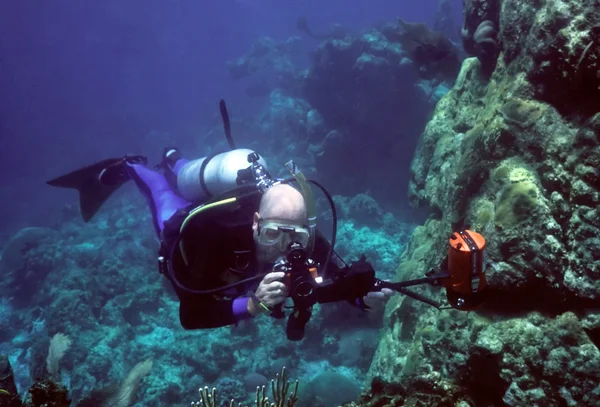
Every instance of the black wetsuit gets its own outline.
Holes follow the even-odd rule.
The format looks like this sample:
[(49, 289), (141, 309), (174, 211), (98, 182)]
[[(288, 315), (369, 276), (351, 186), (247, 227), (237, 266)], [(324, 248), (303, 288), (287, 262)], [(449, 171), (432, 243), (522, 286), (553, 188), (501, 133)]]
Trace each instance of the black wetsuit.
[[(254, 276), (258, 274), (252, 226), (253, 216), (258, 210), (260, 194), (233, 206), (229, 205), (211, 211), (210, 216), (199, 216), (185, 230), (183, 238), (188, 265), (185, 265), (180, 251), (176, 249), (173, 261), (173, 272), (178, 281), (188, 288), (195, 290), (205, 290), (220, 287), (226, 284)], [(186, 329), (199, 329), (226, 326), (251, 317), (247, 310), (248, 294), (256, 289), (262, 279), (258, 279), (227, 291), (226, 295), (197, 294), (188, 292), (181, 288), (171, 280), (180, 301), (180, 324)], [(167, 246), (171, 246), (178, 235), (181, 223), (187, 215), (187, 211), (180, 211), (165, 223), (164, 237)], [(318, 232), (311, 258), (318, 263), (324, 264), (331, 244)], [(345, 263), (334, 253), (327, 272), (323, 277), (327, 278), (329, 274), (338, 272)]]

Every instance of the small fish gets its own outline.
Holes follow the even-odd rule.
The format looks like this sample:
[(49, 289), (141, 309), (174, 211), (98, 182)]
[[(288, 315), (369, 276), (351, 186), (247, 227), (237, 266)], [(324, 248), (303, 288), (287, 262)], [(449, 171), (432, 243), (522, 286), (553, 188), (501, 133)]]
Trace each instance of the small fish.
[(10, 395), (12, 394), (8, 391), (4, 389), (0, 389), (0, 394), (3, 394)]

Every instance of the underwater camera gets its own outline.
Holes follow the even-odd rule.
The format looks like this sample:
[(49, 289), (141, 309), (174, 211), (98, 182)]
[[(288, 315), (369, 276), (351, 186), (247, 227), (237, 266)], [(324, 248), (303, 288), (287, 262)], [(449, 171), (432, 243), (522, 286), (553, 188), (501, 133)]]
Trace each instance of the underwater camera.
[[(276, 265), (276, 270), (286, 272), (286, 280), (294, 305), (286, 326), (286, 334), (291, 341), (303, 339), (305, 327), (311, 316), (314, 303), (324, 303), (342, 301), (359, 302), (363, 309), (368, 309), (362, 299), (368, 292), (389, 288), (407, 296), (441, 309), (453, 308), (464, 311), (472, 310), (485, 302), (486, 274), (485, 250), (486, 242), (481, 234), (467, 229), (452, 233), (449, 239), (448, 254), (438, 271), (432, 270), (423, 278), (398, 282), (383, 281), (375, 277), (375, 270), (363, 257), (344, 270), (342, 274), (326, 280), (318, 278), (316, 264), (308, 257), (304, 248), (295, 242), (291, 244), (286, 259)], [(444, 287), (450, 308), (435, 301), (407, 289), (408, 287), (423, 284)], [(278, 307), (271, 315), (276, 318), (284, 318), (283, 307)]]
[[(274, 271), (283, 271), (286, 275), (284, 281), (289, 290), (289, 295), (293, 302), (293, 311), (288, 318), (286, 329), (287, 339), (295, 341), (301, 340), (304, 336), (305, 326), (312, 315), (312, 306), (318, 302), (317, 294), (317, 290), (319, 278), (317, 274), (317, 269), (314, 261), (308, 258), (308, 254), (305, 247), (296, 242), (292, 242), (289, 247), (285, 260), (280, 260), (274, 267)], [(275, 308), (271, 314), (274, 318), (283, 318), (285, 315), (283, 311), (283, 304)]]

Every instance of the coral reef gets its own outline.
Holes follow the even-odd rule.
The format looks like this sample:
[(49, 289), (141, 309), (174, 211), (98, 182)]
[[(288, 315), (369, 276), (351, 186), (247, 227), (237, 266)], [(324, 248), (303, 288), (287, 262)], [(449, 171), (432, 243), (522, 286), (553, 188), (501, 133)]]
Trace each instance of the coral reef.
[(600, 110), (600, 17), (598, 13), (598, 2), (594, 0), (571, 1), (527, 2), (509, 0), (502, 2), (502, 16), (500, 26), (500, 35), (502, 39), (505, 63), (516, 72), (524, 72), (534, 91), (536, 99), (549, 103), (561, 113), (581, 122), (588, 119)]
[[(0, 355), (0, 406), (7, 407), (70, 407), (71, 401), (69, 398), (67, 389), (50, 378), (37, 378), (30, 387), (24, 401), (22, 401), (16, 386), (11, 365), (8, 359), (7, 355)], [(58, 365), (58, 360), (63, 356), (49, 355), (53, 365)]]
[[(361, 385), (377, 343), (377, 330), (382, 324), (383, 310), (366, 314), (346, 303), (317, 306), (308, 325), (305, 339), (300, 344), (290, 344), (285, 337), (285, 325), (279, 320), (266, 318), (243, 322), (236, 326), (206, 331), (184, 331), (179, 324), (177, 299), (156, 270), (154, 241), (149, 211), (133, 186), (109, 202), (90, 224), (83, 224), (76, 212), (66, 212), (60, 223), (42, 231), (17, 233), (13, 242), (5, 246), (7, 262), (3, 264), (4, 277), (12, 284), (0, 287), (0, 322), (1, 330), (0, 353), (7, 353), (14, 369), (16, 390), (24, 396), (36, 377), (48, 380), (47, 357), (51, 338), (57, 333), (66, 333), (74, 341), (59, 366), (63, 371), (60, 390), (67, 388), (73, 406), (98, 406), (118, 393), (124, 380), (140, 360), (153, 359), (152, 371), (144, 379), (136, 395), (147, 405), (184, 405), (201, 383), (214, 383), (223, 399), (249, 400), (241, 379), (251, 374), (273, 377), (284, 366), (304, 383), (308, 383), (324, 370), (342, 373), (357, 386)], [(358, 258), (365, 251), (378, 269), (392, 273), (403, 245), (414, 226), (399, 222), (364, 196), (351, 203), (346, 198), (334, 197), (341, 205), (339, 244), (346, 259)], [(29, 283), (24, 277), (28, 268), (42, 269), (35, 294), (24, 304), (9, 295), (14, 290), (26, 290)], [(276, 160), (282, 163), (288, 158), (282, 151)], [(371, 212), (384, 218), (369, 219)], [(360, 217), (360, 224), (353, 220), (352, 216)], [(277, 165), (271, 164), (273, 171), (278, 171)], [(48, 384), (40, 388), (54, 389)]]
[[(315, 166), (322, 181), (331, 188), (331, 192), (342, 195), (353, 195), (368, 190), (370, 195), (380, 203), (384, 210), (400, 214), (407, 208), (402, 205), (405, 200), (405, 186), (408, 181), (402, 167), (408, 165), (416, 145), (417, 135), (421, 132), (431, 108), (439, 96), (437, 89), (450, 85), (421, 79), (416, 62), (411, 61), (409, 50), (405, 50), (401, 42), (401, 31), (398, 24), (386, 24), (378, 29), (374, 29), (356, 38), (346, 37), (342, 40), (330, 40), (323, 43), (314, 52), (312, 65), (303, 78), (299, 95), (322, 116), (324, 125), (319, 139), (312, 139), (309, 149), (314, 158)], [(420, 82), (428, 83), (423, 87), (418, 86)], [(432, 71), (433, 78), (438, 75)]]
[[(287, 380), (285, 367), (283, 367), (281, 373), (276, 375), (276, 378), (271, 380), (271, 396), (275, 402), (269, 402), (267, 386), (257, 386), (256, 391), (255, 407), (294, 407), (298, 399), (297, 395), (299, 382), (297, 379), (292, 389), (290, 389), (290, 384)], [(200, 401), (191, 403), (192, 406), (203, 407), (218, 407), (217, 400), (217, 392), (215, 387), (210, 393), (208, 387), (199, 390), (200, 396)], [(232, 399), (230, 402), (230, 407), (235, 407), (236, 402)], [(241, 406), (240, 402), (237, 406)]]
[[(144, 387), (124, 386), (129, 399), (137, 389), (146, 405), (179, 405), (199, 383), (213, 382), (223, 399), (246, 399), (245, 385), (253, 385), (285, 365), (305, 383), (337, 382), (344, 385), (345, 393), (331, 403), (340, 403), (354, 396), (368, 369), (369, 390), (349, 406), (411, 405), (597, 405), (600, 401), (600, 278), (600, 167), (599, 28), (597, 2), (465, 0), (464, 47), (475, 57), (464, 60), (455, 81), (457, 64), (450, 43), (414, 24), (387, 24), (355, 37), (328, 38), (314, 51), (312, 67), (302, 72), (291, 63), (290, 43), (261, 39), (247, 55), (229, 65), (233, 77), (245, 77), (266, 70), (278, 72), (275, 91), (256, 90), (257, 94), (269, 94), (267, 110), (256, 122), (236, 122), (242, 140), (272, 159), (270, 169), (275, 176), (286, 176), (283, 163), (294, 155), (309, 175), (318, 172), (323, 183), (334, 192), (340, 216), (337, 251), (347, 260), (366, 252), (381, 277), (409, 279), (439, 267), (446, 254), (446, 238), (455, 228), (470, 227), (487, 237), (488, 280), (487, 301), (477, 312), (436, 311), (407, 297), (395, 296), (384, 310), (361, 314), (347, 302), (316, 307), (303, 341), (293, 344), (285, 339), (283, 321), (267, 318), (210, 331), (186, 332), (178, 325), (176, 296), (156, 272), (153, 232), (147, 208), (128, 190), (105, 207), (93, 222), (85, 226), (66, 210), (60, 223), (49, 229), (24, 230), (5, 244), (0, 264), (4, 278), (0, 306), (11, 314), (0, 312), (0, 352), (8, 354), (15, 373), (0, 390), (0, 400), (14, 401), (16, 391), (40, 397), (54, 391), (66, 404), (68, 397), (84, 405), (98, 405), (117, 391), (113, 384), (125, 376), (130, 365), (138, 378), (148, 374), (149, 363), (135, 364), (140, 360), (157, 359)], [(31, 387), (33, 377), (47, 374), (48, 339), (61, 331), (76, 339), (61, 365), (68, 373), (69, 390), (42, 380)], [(411, 165), (409, 197), (414, 204), (432, 208), (432, 216), (417, 229), (394, 217), (405, 197), (401, 165)], [(307, 390), (308, 403), (330, 402), (323, 389), (312, 394)], [(424, 287), (427, 296), (444, 296), (438, 289)], [(267, 135), (269, 143), (257, 143), (253, 134)], [(401, 263), (395, 275), (384, 272), (393, 269), (399, 254)], [(265, 403), (264, 390), (256, 403)]]
[[(280, 154), (283, 149), (305, 161), (302, 166), (315, 171), (334, 194), (350, 196), (367, 191), (383, 208), (397, 216), (408, 210), (408, 205), (404, 205), (409, 163), (420, 133), (432, 108), (456, 78), (460, 62), (453, 44), (441, 35), (428, 30), (424, 24), (403, 23), (403, 29), (399, 23), (382, 25), (355, 36), (349, 34), (332, 37), (321, 43), (312, 54), (311, 66), (304, 70), (283, 69), (287, 74), (280, 75), (282, 64), (276, 61), (289, 59), (288, 51), (278, 48), (270, 39), (260, 39), (248, 54), (230, 64), (246, 74), (259, 70), (250, 67), (260, 65), (261, 70), (269, 69), (275, 73), (276, 80), (269, 98), (269, 107), (254, 127), (254, 132), (269, 139), (265, 154)], [(300, 19), (300, 28), (307, 28), (306, 19)]]
[[(405, 385), (395, 382), (388, 382), (380, 377), (376, 377), (372, 379), (369, 390), (363, 393), (356, 402), (344, 404), (344, 407), (368, 407), (389, 406), (393, 407), (414, 406), (443, 406), (466, 407), (474, 406), (472, 400), (465, 391), (465, 389), (452, 383), (452, 382), (435, 377), (435, 382), (434, 384), (426, 379), (421, 379), (413, 380)], [(406, 388), (410, 386), (410, 391)]]
[(458, 55), (457, 50), (450, 40), (440, 33), (429, 30), (425, 24), (421, 23), (408, 23), (399, 18), (398, 20), (401, 31), (398, 37), (403, 48), (409, 55), (417, 67), (421, 76), (426, 79), (435, 79), (452, 83), (455, 79), (458, 73), (460, 66), (460, 61)]
[[(498, 43), (503, 45), (492, 73), (480, 56), (465, 60), (455, 85), (439, 103), (422, 136), (412, 166), (412, 177), (409, 195), (415, 205), (428, 205), (435, 211), (429, 220), (415, 230), (396, 273), (399, 278), (415, 277), (441, 264), (446, 252), (446, 238), (455, 228), (470, 227), (487, 237), (488, 283), (487, 302), (475, 313), (435, 312), (419, 304), (405, 305), (406, 300), (392, 301), (386, 311), (387, 327), (369, 374), (392, 383), (399, 379), (409, 395), (425, 384), (432, 389), (448, 382), (458, 390), (448, 402), (475, 405), (597, 405), (600, 401), (599, 305), (600, 227), (598, 207), (600, 202), (600, 105), (592, 97), (598, 88), (596, 49), (586, 47), (593, 38), (597, 21), (597, 1), (565, 2), (558, 0), (535, 2), (509, 1), (502, 2), (472, 1), (465, 21), (471, 33), (488, 19), (498, 28)], [(584, 90), (575, 79), (576, 70), (583, 70)], [(439, 399), (427, 405), (447, 405)], [(491, 29), (486, 22), (481, 30)]]
[(361, 391), (360, 387), (354, 382), (341, 373), (331, 372), (323, 372), (315, 377), (312, 381), (301, 387), (297, 407), (309, 407), (322, 405), (325, 406), (340, 406), (348, 402), (355, 400), (360, 395)]
[[(50, 341), (44, 367), (35, 373), (35, 379), (29, 388), (26, 396), (22, 402), (14, 380), (11, 364), (5, 354), (0, 356), (0, 372), (2, 376), (0, 382), (0, 406), (15, 407), (69, 407), (71, 403), (68, 389), (61, 384), (61, 377), (59, 369), (59, 364), (71, 346), (72, 342), (68, 336), (57, 332)], [(87, 396), (76, 403), (79, 407), (91, 406), (96, 407), (100, 406), (127, 407), (135, 403), (140, 381), (149, 373), (152, 363), (149, 359), (136, 365), (130, 372), (119, 388), (94, 389)]]
[(299, 70), (294, 63), (294, 51), (300, 38), (296, 36), (288, 38), (284, 41), (278, 42), (269, 37), (261, 37), (254, 42), (249, 52), (242, 56), (234, 60), (227, 63), (227, 68), (231, 77), (235, 79), (240, 79), (252, 76), (258, 79), (247, 87), (246, 92), (250, 96), (265, 96), (277, 86), (281, 86), (292, 88), (296, 85), (296, 78), (299, 74)]
[(13, 407), (19, 407), (22, 405), (20, 399), (14, 379), (12, 368), (9, 362), (7, 355), (0, 355), (0, 406)]
[(461, 32), (464, 50), (470, 54), (478, 57), (482, 67), (482, 71), (486, 76), (490, 75), (496, 65), (496, 61), (500, 51), (500, 46), (497, 39), (500, 16), (500, 0), (463, 0), (463, 9), (464, 19)]
[(250, 51), (241, 57), (233, 61), (228, 62), (227, 67), (232, 78), (242, 78), (253, 74), (265, 68), (273, 66), (284, 69), (296, 69), (288, 58), (293, 49), (294, 45), (299, 39), (298, 37), (291, 37), (284, 41), (278, 43), (269, 37), (262, 37), (254, 42)]
[(10, 290), (10, 297), (15, 300), (15, 304), (27, 304), (40, 287), (40, 283), (44, 280), (48, 271), (52, 267), (53, 255), (47, 251), (48, 245), (56, 236), (56, 232), (49, 228), (37, 227), (29, 227), (21, 230), (7, 242), (2, 251), (2, 255), (0, 259), (0, 270), (5, 278), (4, 283)]
[(29, 390), (29, 395), (26, 399), (24, 406), (30, 406), (35, 407), (39, 406), (56, 407), (69, 407), (71, 404), (71, 400), (69, 399), (68, 392), (66, 388), (48, 379), (44, 379), (42, 380), (36, 380)]

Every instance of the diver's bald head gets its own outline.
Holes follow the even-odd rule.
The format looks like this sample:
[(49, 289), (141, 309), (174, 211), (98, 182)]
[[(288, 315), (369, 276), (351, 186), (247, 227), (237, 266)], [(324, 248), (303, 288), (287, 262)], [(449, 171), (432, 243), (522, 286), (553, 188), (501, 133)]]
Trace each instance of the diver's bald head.
[(280, 220), (284, 220), (307, 223), (307, 210), (305, 200), (300, 192), (288, 184), (277, 184), (266, 191), (261, 199), (258, 215), (264, 219), (274, 218)]

